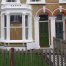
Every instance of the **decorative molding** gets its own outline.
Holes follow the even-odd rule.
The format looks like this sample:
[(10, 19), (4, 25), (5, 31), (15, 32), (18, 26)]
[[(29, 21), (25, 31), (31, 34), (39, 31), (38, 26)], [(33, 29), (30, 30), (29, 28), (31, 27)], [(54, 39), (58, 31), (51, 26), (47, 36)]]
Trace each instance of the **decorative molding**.
[(46, 9), (45, 11), (45, 6), (43, 6), (43, 11), (45, 14)]
[(35, 20), (39, 21), (40, 17), (39, 16), (35, 16), (34, 18), (34, 22)]
[(62, 11), (62, 6), (59, 6), (59, 9), (61, 13)]

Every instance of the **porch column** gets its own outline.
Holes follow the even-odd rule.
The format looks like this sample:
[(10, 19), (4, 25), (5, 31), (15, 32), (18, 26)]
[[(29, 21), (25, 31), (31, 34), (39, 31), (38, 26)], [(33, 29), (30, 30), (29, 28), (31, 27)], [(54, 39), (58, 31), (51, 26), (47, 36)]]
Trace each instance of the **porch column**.
[(4, 14), (1, 13), (1, 40), (4, 40)]
[(22, 13), (22, 39), (25, 40), (26, 40), (25, 33), (25, 14), (27, 13)]
[(54, 38), (56, 34), (55, 29), (55, 18), (57, 17), (49, 17), (49, 19), (51, 23), (51, 46), (49, 47), (53, 48), (53, 36)]
[(37, 16), (35, 17), (34, 18), (34, 24), (35, 30), (34, 28), (35, 32), (35, 48), (40, 48), (39, 41), (39, 17)]
[(32, 40), (32, 15), (30, 13), (28, 16), (28, 39), (31, 40)]
[(9, 13), (6, 13), (6, 24), (7, 30), (6, 28), (7, 32), (6, 37), (7, 35), (6, 39), (9, 40), (10, 40), (10, 17)]

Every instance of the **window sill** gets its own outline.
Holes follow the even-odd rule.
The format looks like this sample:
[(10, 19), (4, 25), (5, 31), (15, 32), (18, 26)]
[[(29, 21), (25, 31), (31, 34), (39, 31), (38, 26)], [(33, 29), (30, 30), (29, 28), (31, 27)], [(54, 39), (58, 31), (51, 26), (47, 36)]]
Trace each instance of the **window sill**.
[(66, 3), (66, 1), (59, 1), (60, 4)]
[(47, 4), (44, 2), (29, 2), (26, 4)]
[(32, 40), (0, 40), (0, 42), (9, 43), (30, 43), (34, 41)]

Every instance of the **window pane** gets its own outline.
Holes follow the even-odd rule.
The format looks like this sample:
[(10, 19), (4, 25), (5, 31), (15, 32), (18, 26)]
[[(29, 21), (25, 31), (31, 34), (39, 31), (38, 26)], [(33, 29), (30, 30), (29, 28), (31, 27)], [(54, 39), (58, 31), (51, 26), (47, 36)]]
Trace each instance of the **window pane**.
[(26, 39), (28, 39), (28, 28), (24, 29), (26, 30), (25, 33), (26, 33), (25, 36), (26, 34)]
[(33, 1), (40, 1), (38, 0), (30, 0)]
[(10, 39), (13, 40), (22, 40), (22, 28), (18, 28), (14, 27), (15, 28), (11, 27), (10, 30)]
[(7, 30), (8, 29), (4, 28), (4, 36), (5, 34), (4, 39), (8, 38), (7, 37)]
[(43, 21), (48, 20), (48, 15), (47, 14), (43, 14), (38, 17), (40, 17), (40, 21)]
[(7, 2), (15, 2), (15, 0), (7, 0)]
[(12, 15), (11, 14), (10, 19), (11, 24), (17, 23), (15, 24), (21, 24), (22, 22), (22, 16), (20, 15)]
[(56, 38), (60, 38), (63, 39), (63, 22), (57, 22), (55, 23), (56, 29)]
[(4, 27), (6, 27), (6, 15), (4, 15)]
[(26, 15), (25, 18), (25, 26), (28, 27), (28, 15)]
[(62, 20), (62, 14), (58, 14), (56, 17), (56, 20)]
[(12, 0), (12, 2), (15, 2), (15, 0)]

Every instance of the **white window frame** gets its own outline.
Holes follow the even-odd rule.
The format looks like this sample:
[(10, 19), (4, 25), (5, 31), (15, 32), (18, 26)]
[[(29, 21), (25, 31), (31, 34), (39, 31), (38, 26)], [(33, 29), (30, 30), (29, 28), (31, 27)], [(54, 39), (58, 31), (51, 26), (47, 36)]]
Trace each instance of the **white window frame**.
[[(24, 18), (25, 21), (24, 22), (25, 22), (25, 25), (22, 24), (20, 27), (14, 27), (13, 25), (12, 27), (10, 26), (10, 21), (9, 21), (10, 20), (10, 17), (9, 16), (11, 16), (11, 14), (6, 15), (6, 26), (5, 26), (5, 22), (3, 21), (4, 23), (3, 23), (3, 33), (5, 33), (3, 34), (3, 40), (12, 40), (10, 39), (10, 30), (11, 28), (22, 28), (22, 29), (25, 29), (25, 32), (24, 31), (22, 31), (23, 32), (26, 34), (24, 35), (25, 39), (23, 39), (23, 35), (21, 40), (32, 40), (32, 29), (31, 29), (32, 26), (31, 25), (32, 23), (31, 23), (32, 21), (31, 21), (31, 15), (30, 14), (24, 14), (24, 15), (22, 14), (22, 16), (26, 16), (27, 15), (28, 16), (28, 19), (27, 19), (27, 25), (26, 25), (26, 20), (25, 19), (27, 18)], [(3, 16), (3, 19), (5, 15)], [(9, 18), (9, 19), (7, 19), (7, 18)], [(9, 22), (7, 22), (8, 20)], [(26, 33), (27, 31), (28, 33)], [(24, 34), (22, 33), (22, 35)], [(7, 23), (9, 23), (7, 24)], [(7, 31), (9, 31), (7, 32)], [(19, 14), (20, 15), (20, 14)], [(8, 16), (8, 17), (7, 16)], [(29, 22), (29, 23), (28, 22)], [(9, 26), (9, 27), (8, 26)], [(8, 29), (8, 30), (7, 30)], [(2, 31), (1, 31), (2, 32)]]
[(16, 2), (18, 0), (9, 0), (11, 1), (6, 0), (6, 2)]
[(27, 1), (27, 3), (30, 4), (45, 4), (45, 0), (40, 0), (38, 1), (34, 0), (36, 1), (28, 0)]
[(59, 0), (59, 3), (66, 3), (66, 0)]
[(16, 3), (20, 3), (20, 0), (15, 0), (15, 2), (7, 2), (7, 0), (2, 0), (1, 3), (1, 4), (5, 4)]

